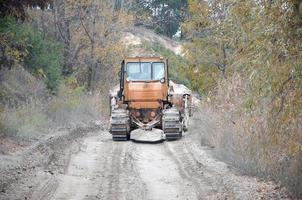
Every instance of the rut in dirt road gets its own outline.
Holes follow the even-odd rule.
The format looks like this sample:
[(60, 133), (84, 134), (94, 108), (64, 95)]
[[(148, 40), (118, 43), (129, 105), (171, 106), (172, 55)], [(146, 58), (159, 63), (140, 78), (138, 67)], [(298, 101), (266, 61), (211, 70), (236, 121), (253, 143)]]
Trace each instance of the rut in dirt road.
[(72, 156), (67, 172), (59, 178), (60, 182), (57, 189), (51, 199), (121, 199), (122, 197), (128, 199), (144, 199), (142, 185), (136, 175), (137, 175), (135, 167), (132, 163), (130, 154), (128, 153), (133, 151), (133, 146), (129, 145), (126, 143), (113, 143), (108, 135), (107, 139), (99, 136), (90, 137), (85, 139), (80, 152), (77, 154)]
[(70, 162), (65, 174), (59, 176), (57, 187), (54, 191), (51, 199), (88, 199), (135, 199), (139, 200), (143, 199), (154, 200), (167, 199), (171, 200), (178, 199), (269, 199), (281, 199), (280, 195), (273, 190), (275, 186), (271, 183), (262, 182), (253, 177), (244, 176), (229, 168), (225, 163), (218, 161), (212, 157), (210, 148), (201, 146), (198, 137), (200, 131), (205, 131), (205, 129), (194, 129), (185, 134), (182, 139), (171, 142), (166, 142), (159, 144), (137, 144), (130, 141), (126, 142), (113, 142), (110, 137), (109, 133), (87, 137), (84, 141), (79, 152), (71, 156)]
[(179, 172), (178, 167), (171, 156), (167, 153), (165, 144), (151, 145), (137, 144), (130, 142), (112, 142), (108, 134), (108, 138), (104, 138), (96, 136), (85, 139), (80, 152), (72, 156), (67, 172), (59, 178), (59, 182), (58, 187), (51, 199), (145, 199), (199, 199), (196, 195), (196, 191), (192, 188), (192, 184), (189, 179), (184, 179)]

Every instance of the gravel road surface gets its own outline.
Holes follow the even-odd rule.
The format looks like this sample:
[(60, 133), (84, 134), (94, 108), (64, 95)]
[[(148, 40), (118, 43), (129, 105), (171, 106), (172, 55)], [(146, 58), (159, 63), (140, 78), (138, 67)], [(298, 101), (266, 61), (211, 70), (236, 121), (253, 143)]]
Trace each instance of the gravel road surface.
[(255, 177), (244, 175), (232, 167), (214, 158), (212, 154), (213, 148), (201, 145), (200, 133), (212, 127), (204, 127), (206, 123), (199, 124), (200, 116), (196, 116), (192, 121), (192, 126), (180, 140), (155, 144), (140, 144), (129, 141), (125, 142), (113, 142), (110, 135), (105, 129), (86, 135), (65, 147), (61, 146), (63, 150), (53, 155), (51, 160), (43, 166), (36, 167), (30, 173), (26, 174), (0, 194), (1, 199), (18, 199), (89, 200), (100, 199), (113, 200), (122, 199), (136, 200), (187, 199), (191, 200), (200, 199), (288, 199), (274, 183), (262, 181)]

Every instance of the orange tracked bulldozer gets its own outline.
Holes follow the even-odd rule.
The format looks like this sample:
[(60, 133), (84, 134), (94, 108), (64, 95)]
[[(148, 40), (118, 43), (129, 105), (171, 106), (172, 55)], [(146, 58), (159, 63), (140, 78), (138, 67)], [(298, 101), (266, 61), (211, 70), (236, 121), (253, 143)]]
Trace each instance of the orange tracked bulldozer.
[(183, 86), (176, 84), (169, 80), (168, 73), (168, 60), (160, 57), (135, 57), (122, 60), (120, 75), (120, 84), (114, 89), (110, 91), (110, 104), (111, 108), (110, 117), (110, 130), (113, 140), (127, 140), (131, 138), (131, 131), (135, 129), (146, 130), (146, 134), (153, 129), (160, 129), (167, 141), (170, 140), (181, 138), (183, 131), (187, 129), (188, 124), (191, 113), (192, 98), (190, 90)]

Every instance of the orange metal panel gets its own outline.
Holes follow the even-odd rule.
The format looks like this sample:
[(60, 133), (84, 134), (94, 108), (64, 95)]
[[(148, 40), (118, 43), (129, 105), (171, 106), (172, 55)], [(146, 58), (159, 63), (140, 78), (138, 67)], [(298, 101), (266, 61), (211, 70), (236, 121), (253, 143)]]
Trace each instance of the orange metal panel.
[(158, 102), (154, 101), (155, 102), (129, 102), (129, 104), (128, 104), (131, 109), (143, 109), (141, 108), (148, 109), (154, 109), (161, 108), (162, 106), (162, 104)]
[(131, 103), (129, 104), (130, 108), (133, 108), (137, 109), (144, 108), (158, 108), (162, 105), (159, 102), (163, 100), (166, 100), (167, 96), (167, 86), (165, 83), (155, 82), (129, 82), (126, 84), (125, 91), (125, 101), (127, 101)]
[(162, 83), (158, 81), (130, 81), (124, 80), (124, 94), (125, 98), (124, 100), (128, 102), (129, 108), (133, 109), (150, 108), (155, 109), (163, 107), (161, 101), (167, 100), (168, 87), (167, 78), (167, 66), (166, 59), (159, 57), (153, 57), (149, 58), (145, 57), (136, 57), (132, 58), (125, 58), (125, 65), (129, 62), (164, 62), (166, 67), (165, 72), (166, 82)]
[(151, 101), (158, 100), (162, 100), (166, 99), (167, 93), (167, 89), (166, 84), (163, 84), (159, 82), (129, 82), (126, 86), (125, 100), (128, 101), (147, 100)]

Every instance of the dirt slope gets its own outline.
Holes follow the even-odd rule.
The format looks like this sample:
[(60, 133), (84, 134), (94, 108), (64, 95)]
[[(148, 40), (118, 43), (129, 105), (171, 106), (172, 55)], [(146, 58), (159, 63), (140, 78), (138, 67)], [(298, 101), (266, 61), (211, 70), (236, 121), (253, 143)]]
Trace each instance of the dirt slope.
[(129, 51), (130, 56), (133, 56), (152, 55), (152, 52), (147, 51), (141, 46), (145, 43), (159, 43), (176, 54), (177, 55), (182, 55), (182, 47), (180, 43), (169, 38), (168, 37), (156, 34), (152, 31), (142, 27), (134, 27), (128, 31), (124, 32), (123, 36), (122, 37), (121, 42), (130, 49), (130, 53)]

